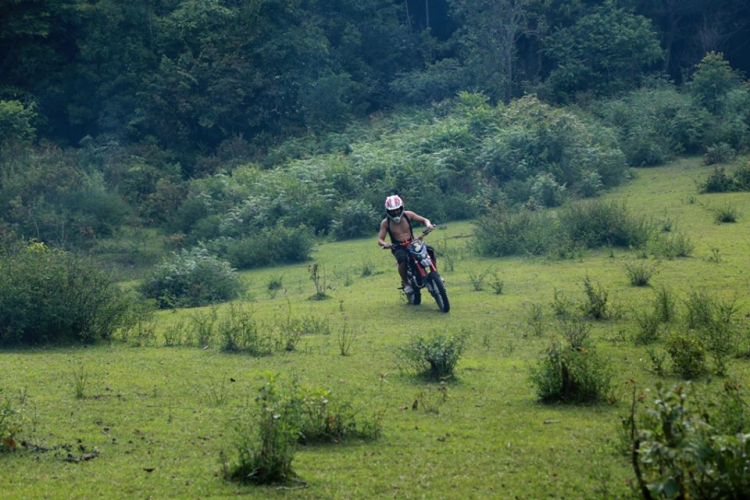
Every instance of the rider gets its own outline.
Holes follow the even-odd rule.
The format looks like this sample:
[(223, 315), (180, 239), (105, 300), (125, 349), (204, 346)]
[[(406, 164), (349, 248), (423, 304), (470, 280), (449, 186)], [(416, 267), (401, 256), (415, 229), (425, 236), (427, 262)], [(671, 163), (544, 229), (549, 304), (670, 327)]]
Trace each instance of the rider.
[[(396, 195), (386, 197), (385, 206), (387, 217), (381, 222), (378, 237), (378, 244), (383, 248), (391, 248), (393, 254), (396, 259), (398, 267), (398, 271), (402, 281), (404, 292), (408, 294), (412, 292), (412, 288), (409, 284), (407, 278), (407, 262), (408, 254), (406, 248), (398, 243), (414, 238), (412, 227), (412, 221), (424, 224), (430, 230), (434, 229), (434, 225), (427, 219), (413, 212), (404, 210), (404, 205), (402, 199)], [(384, 238), (389, 233), (392, 244), (388, 244)]]

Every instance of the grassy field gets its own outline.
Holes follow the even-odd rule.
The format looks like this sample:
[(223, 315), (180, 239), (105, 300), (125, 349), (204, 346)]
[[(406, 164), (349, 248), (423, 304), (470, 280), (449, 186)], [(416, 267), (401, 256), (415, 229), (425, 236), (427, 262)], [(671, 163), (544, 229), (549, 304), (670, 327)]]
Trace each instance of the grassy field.
[[(441, 314), (427, 295), (421, 307), (408, 306), (399, 294), (397, 275), (390, 253), (378, 249), (374, 238), (319, 246), (312, 257), (323, 269), (329, 300), (308, 300), (316, 292), (305, 264), (242, 273), (249, 287), (245, 305), (267, 329), (290, 318), (314, 318), (327, 322), (331, 333), (304, 336), (294, 351), (258, 357), (222, 351), (218, 340), (203, 347), (162, 345), (166, 328), (210, 309), (159, 312), (155, 319), (156, 339), (116, 341), (98, 346), (0, 351), (0, 390), (24, 409), (27, 450), (0, 456), (0, 497), (11, 499), (48, 498), (407, 498), (611, 498), (627, 495), (632, 471), (618, 439), (619, 417), (628, 413), (629, 379), (645, 390), (660, 380), (650, 372), (645, 348), (633, 345), (634, 312), (649, 309), (659, 286), (668, 287), (682, 300), (694, 289), (737, 304), (742, 321), (749, 314), (750, 193), (699, 195), (695, 185), (711, 171), (696, 158), (678, 161), (665, 167), (638, 170), (634, 180), (606, 197), (626, 200), (629, 209), (663, 221), (694, 241), (692, 257), (648, 262), (657, 270), (648, 287), (630, 286), (624, 265), (638, 261), (635, 251), (604, 248), (567, 261), (542, 257), (491, 259), (477, 258), (468, 252), (473, 226), (468, 222), (444, 224), (428, 238), (439, 248), (447, 248), (453, 259), (439, 258), (452, 306), (450, 314)], [(365, 410), (383, 410), (383, 433), (378, 440), (299, 447), (293, 466), (307, 488), (244, 487), (222, 480), (220, 454), (234, 458), (232, 421), (238, 410), (253, 399), (266, 372), (298, 377), (304, 385), (328, 387)], [(608, 291), (616, 318), (591, 323), (598, 348), (614, 366), (617, 401), (594, 406), (548, 405), (538, 403), (528, 375), (556, 328), (551, 306), (554, 290), (579, 300), (586, 275)], [(412, 404), (430, 384), (398, 368), (394, 350), (419, 333), (467, 333), (470, 341), (438, 413), (412, 409)], [(750, 361), (733, 358), (729, 376), (750, 384)], [(728, 206), (739, 210), (737, 223), (716, 224), (713, 210)], [(337, 338), (345, 327), (356, 334), (350, 356), (341, 356)], [(535, 335), (526, 320), (536, 307), (544, 313), (543, 335)], [(498, 295), (489, 282), (493, 274), (505, 285)], [(481, 291), (474, 288), (481, 274), (488, 276)], [(719, 386), (723, 381), (704, 378), (698, 383)], [(282, 281), (279, 290), (268, 290), (271, 281)], [(216, 312), (226, 314), (226, 304)]]

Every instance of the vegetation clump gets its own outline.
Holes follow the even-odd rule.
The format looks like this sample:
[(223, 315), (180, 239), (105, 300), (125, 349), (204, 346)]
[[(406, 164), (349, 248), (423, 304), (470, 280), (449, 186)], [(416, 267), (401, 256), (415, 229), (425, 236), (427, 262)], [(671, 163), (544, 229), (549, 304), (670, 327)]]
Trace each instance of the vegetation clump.
[(536, 366), (532, 368), (530, 379), (541, 401), (548, 402), (580, 403), (605, 401), (610, 397), (612, 385), (612, 371), (606, 360), (600, 356), (589, 337), (590, 330), (585, 323), (576, 320), (563, 322), (563, 341), (553, 338)]
[(410, 343), (399, 348), (397, 352), (399, 359), (407, 366), (418, 374), (431, 379), (446, 379), (454, 376), (455, 368), (463, 353), (466, 342), (466, 336), (462, 334), (446, 334), (439, 333), (426, 337), (420, 336), (412, 339)]
[(0, 343), (26, 345), (66, 342), (90, 342), (111, 337), (116, 330), (129, 325), (135, 301), (130, 295), (123, 294), (106, 273), (90, 260), (65, 251), (53, 249), (41, 243), (34, 243), (18, 251), (0, 257)]
[(141, 292), (147, 297), (157, 300), (160, 308), (195, 307), (230, 300), (237, 297), (243, 289), (241, 282), (234, 269), (227, 263), (210, 254), (204, 247), (198, 247), (189, 251), (185, 250), (173, 254), (172, 258), (157, 266), (140, 287)]
[(718, 396), (701, 397), (689, 386), (675, 386), (669, 389), (658, 386), (656, 397), (644, 413), (635, 414), (635, 400), (630, 418), (622, 420), (629, 435), (632, 463), (640, 492), (644, 499), (667, 498), (709, 498), (738, 499), (745, 498), (750, 490), (750, 476), (746, 473), (750, 465), (750, 456), (747, 452), (750, 441), (750, 424), (747, 395), (738, 384), (728, 381)]

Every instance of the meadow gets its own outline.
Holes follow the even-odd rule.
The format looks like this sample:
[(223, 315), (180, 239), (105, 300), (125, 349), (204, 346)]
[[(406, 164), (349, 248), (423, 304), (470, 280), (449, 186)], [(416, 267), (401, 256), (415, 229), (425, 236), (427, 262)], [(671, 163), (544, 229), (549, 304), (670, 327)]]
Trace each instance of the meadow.
[[(470, 252), (474, 227), (471, 221), (442, 223), (427, 240), (439, 250), (438, 261), (452, 304), (447, 316), (425, 294), (422, 306), (409, 306), (400, 293), (392, 256), (377, 247), (375, 238), (320, 244), (311, 255), (320, 270), (318, 286), (329, 299), (309, 300), (317, 291), (307, 267), (313, 262), (241, 272), (248, 291), (241, 301), (216, 307), (160, 312), (138, 332), (99, 345), (0, 350), (0, 389), (23, 410), (25, 449), (0, 456), (2, 498), (385, 498), (629, 498), (633, 472), (622, 444), (620, 418), (628, 414), (633, 383), (649, 399), (657, 382), (681, 383), (674, 375), (656, 376), (646, 348), (633, 342), (637, 314), (651, 308), (658, 289), (665, 286), (675, 294), (680, 315), (689, 293), (700, 291), (735, 305), (743, 333), (750, 313), (747, 227), (750, 214), (749, 193), (699, 194), (696, 186), (711, 172), (698, 158), (687, 158), (656, 168), (635, 169), (635, 179), (605, 194), (604, 199), (624, 200), (631, 211), (651, 217), (671, 232), (683, 234), (695, 244), (691, 256), (663, 259), (616, 247), (585, 251), (566, 259), (542, 257), (479, 258)], [(383, 428), (378, 439), (299, 446), (292, 465), (300, 481), (280, 486), (242, 486), (223, 479), (223, 463), (235, 458), (233, 422), (241, 409), (252, 405), (264, 373), (272, 373), (345, 396), (363, 413), (380, 412)], [(589, 323), (597, 348), (612, 365), (614, 390), (609, 402), (585, 405), (539, 403), (528, 374), (560, 328), (551, 308), (555, 293), (580, 301), (586, 276), (607, 291), (612, 317)], [(219, 322), (233, 307), (241, 307), (274, 336), (278, 325), (295, 319), (317, 325), (291, 346), (261, 357), (222, 350), (220, 341), (209, 336), (195, 346), (180, 337), (164, 344), (173, 327), (215, 314)], [(396, 350), (418, 334), (465, 334), (468, 343), (452, 378), (439, 385), (414, 375), (397, 362)], [(745, 385), (750, 383), (750, 360), (732, 358), (727, 376)], [(632, 286), (626, 267), (642, 263), (655, 270), (647, 286)], [(715, 212), (730, 207), (739, 214), (735, 223), (716, 223)], [(725, 378), (704, 376), (692, 383), (713, 390), (722, 386)], [(341, 339), (352, 342), (346, 356), (342, 354)]]

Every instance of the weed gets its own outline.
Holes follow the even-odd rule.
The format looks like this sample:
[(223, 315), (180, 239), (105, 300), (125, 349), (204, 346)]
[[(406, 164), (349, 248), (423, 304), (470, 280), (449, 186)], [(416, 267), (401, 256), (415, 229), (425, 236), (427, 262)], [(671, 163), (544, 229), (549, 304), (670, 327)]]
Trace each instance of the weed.
[(164, 345), (168, 347), (171, 346), (178, 346), (183, 345), (187, 338), (188, 326), (186, 322), (180, 321), (166, 326), (163, 333), (164, 339)]
[(738, 211), (735, 206), (727, 205), (714, 210), (714, 218), (717, 223), (735, 223), (739, 215)]
[(364, 278), (371, 276), (375, 274), (374, 265), (370, 259), (363, 259), (360, 265), (360, 276)]
[(442, 266), (442, 270), (449, 272), (453, 272), (455, 268), (455, 263), (461, 253), (453, 247), (449, 247), (446, 240), (440, 240), (436, 246), (436, 254), (441, 255)]
[(649, 243), (649, 247), (651, 251), (655, 256), (665, 258), (669, 260), (679, 257), (689, 257), (693, 253), (695, 246), (691, 239), (687, 236), (678, 232), (656, 235)]
[(223, 349), (229, 351), (241, 351), (258, 356), (267, 355), (272, 352), (272, 341), (264, 326), (253, 318), (254, 312), (240, 305), (231, 304), (228, 310), (217, 324), (216, 332), (221, 340)]
[(309, 278), (313, 283), (315, 287), (316, 293), (310, 297), (313, 300), (324, 300), (330, 297), (326, 292), (326, 291), (332, 288), (327, 284), (325, 272), (324, 268), (317, 263), (312, 263), (306, 267), (309, 274)]
[(338, 331), (337, 336), (337, 341), (339, 348), (339, 352), (341, 356), (348, 356), (355, 341), (357, 337), (357, 331), (354, 329), (348, 326), (346, 322), (345, 322)]
[(712, 246), (710, 248), (711, 254), (705, 259), (709, 262), (718, 264), (719, 262), (720, 264), (722, 259), (720, 253), (720, 249)]
[(648, 285), (649, 282), (656, 272), (656, 266), (645, 263), (626, 263), (625, 268), (629, 281), (631, 285), (640, 287)]
[(299, 397), (300, 401), (300, 420), (299, 441), (304, 444), (319, 443), (336, 443), (351, 439), (361, 439), (370, 440), (375, 439), (380, 435), (382, 428), (382, 416), (380, 412), (374, 412), (369, 416), (362, 416), (362, 411), (355, 408), (351, 402), (337, 396), (331, 389), (310, 388), (302, 391)]
[(612, 371), (607, 361), (600, 357), (592, 345), (574, 347), (569, 344), (563, 344), (559, 340), (553, 339), (536, 367), (532, 367), (530, 377), (531, 383), (535, 386), (539, 399), (545, 402), (557, 401), (575, 403), (603, 401), (608, 399), (611, 393)]
[(561, 334), (568, 344), (573, 349), (578, 349), (583, 348), (589, 345), (589, 340), (591, 328), (590, 325), (578, 318), (567, 318), (569, 319), (564, 319), (560, 322)]
[(563, 318), (570, 317), (572, 314), (572, 310), (575, 306), (575, 302), (571, 299), (569, 299), (561, 292), (555, 287), (553, 294), (552, 307), (555, 316)]
[(190, 318), (189, 332), (188, 336), (192, 345), (199, 347), (205, 347), (210, 345), (214, 335), (214, 328), (218, 318), (218, 309), (213, 305), (208, 311), (194, 313)]
[[(422, 389), (419, 392), (416, 396), (412, 407), (415, 409), (420, 408), (423, 412), (438, 414), (440, 413), (440, 408), (448, 402), (449, 398), (449, 387), (445, 382), (441, 382), (437, 387), (429, 386)], [(417, 408), (414, 408), (415, 404)]]
[(76, 399), (85, 399), (85, 392), (88, 381), (89, 374), (82, 363), (73, 369), (72, 376), (73, 382), (74, 392)]
[(245, 483), (263, 484), (284, 482), (296, 477), (292, 467), (300, 426), (301, 405), (297, 393), (296, 386), (289, 388), (282, 387), (275, 376), (267, 374), (256, 398), (257, 410), (253, 414), (247, 407), (242, 410), (235, 426), (236, 440), (235, 445), (238, 452), (238, 462), (234, 467), (225, 469), (226, 478)]
[(529, 307), (526, 317), (526, 322), (533, 336), (540, 337), (544, 335), (545, 325), (543, 318), (544, 314), (542, 305), (533, 303)]
[(674, 332), (667, 338), (666, 349), (671, 359), (675, 374), (684, 379), (694, 379), (701, 375), (705, 372), (706, 364), (706, 351), (696, 335), (689, 331), (687, 332)]
[(668, 354), (668, 353), (662, 350), (658, 350), (649, 348), (647, 350), (648, 359), (649, 357), (651, 371), (658, 376), (662, 377), (666, 376), (667, 372), (665, 364)]
[(22, 407), (20, 408), (13, 405), (11, 399), (4, 396), (0, 388), (0, 452), (16, 450), (20, 444), (18, 438), (23, 430)]
[(406, 346), (400, 348), (397, 352), (402, 360), (419, 374), (435, 379), (443, 379), (452, 377), (456, 366), (464, 350), (466, 339), (466, 335), (440, 334), (435, 334), (426, 338), (421, 336), (414, 339)]
[(652, 343), (659, 339), (662, 327), (662, 322), (658, 313), (653, 312), (651, 313), (643, 313), (645, 314), (636, 313), (635, 318), (637, 327), (634, 336), (634, 341), (636, 345), (647, 345)]
[(595, 287), (590, 278), (586, 276), (583, 281), (583, 285), (586, 301), (579, 305), (584, 315), (598, 320), (607, 318), (609, 313), (608, 308), (608, 292), (602, 288), (598, 282)]
[(283, 275), (274, 275), (270, 276), (266, 285), (267, 290), (271, 291), (274, 290), (281, 290), (283, 287)]
[(662, 286), (656, 294), (656, 297), (654, 303), (654, 314), (663, 323), (668, 323), (672, 322), (676, 315), (676, 300), (672, 291)]
[(478, 271), (474, 272), (473, 270), (469, 272), (469, 279), (472, 284), (475, 291), (480, 291), (484, 289), (484, 283), (491, 270), (487, 269), (483, 271)]
[(204, 395), (207, 404), (214, 407), (219, 407), (224, 405), (228, 402), (229, 394), (228, 387), (226, 383), (226, 377), (222, 377), (220, 382), (213, 381), (205, 390)]
[(491, 276), (489, 283), (495, 294), (499, 295), (503, 293), (504, 287), (504, 282), (496, 271), (493, 271), (490, 276)]

